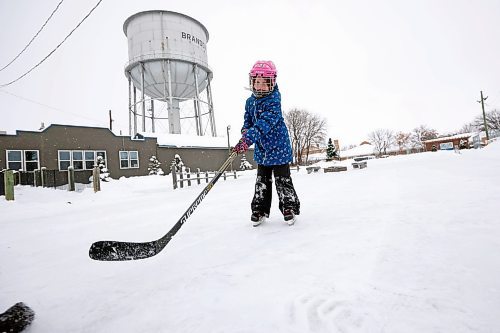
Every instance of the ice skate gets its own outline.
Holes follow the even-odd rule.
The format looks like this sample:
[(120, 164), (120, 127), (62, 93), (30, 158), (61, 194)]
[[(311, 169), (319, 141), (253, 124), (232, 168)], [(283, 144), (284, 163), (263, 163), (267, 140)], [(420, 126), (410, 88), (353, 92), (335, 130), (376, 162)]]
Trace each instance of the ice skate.
[(283, 211), (284, 219), (287, 224), (291, 226), (292, 225), (294, 224), (296, 220), (295, 216), (294, 211), (290, 209), (287, 209)]
[(259, 225), (263, 222), (264, 222), (266, 218), (268, 215), (264, 213), (256, 211), (254, 211), (253, 213), (252, 211), (251, 220), (252, 222), (254, 227), (260, 226)]

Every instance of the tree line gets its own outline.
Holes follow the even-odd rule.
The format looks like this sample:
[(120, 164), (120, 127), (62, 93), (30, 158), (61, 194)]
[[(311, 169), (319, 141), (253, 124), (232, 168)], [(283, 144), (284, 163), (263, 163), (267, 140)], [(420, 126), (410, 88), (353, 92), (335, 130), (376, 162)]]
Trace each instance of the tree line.
[[(500, 132), (500, 111), (496, 110), (487, 111), (485, 117), (486, 121), (483, 121), (483, 116), (479, 115), (470, 122), (465, 124), (461, 129), (455, 132), (440, 135), (438, 131), (426, 125), (420, 125), (409, 132), (401, 131), (395, 131), (388, 129), (378, 129), (373, 131), (368, 134), (368, 140), (373, 146), (375, 151), (380, 155), (385, 154), (390, 147), (398, 146), (400, 151), (412, 149), (421, 150), (424, 146), (422, 142), (444, 136), (481, 131), (485, 129), (484, 122), (489, 130), (496, 130)], [(294, 108), (284, 113), (284, 118), (288, 128), (292, 145), (294, 162), (296, 164), (307, 164), (310, 152), (313, 147), (325, 146), (327, 134), (327, 123), (326, 119), (302, 109)], [(355, 145), (351, 145), (343, 148), (347, 149), (355, 147)]]
[(409, 132), (396, 132), (386, 129), (379, 129), (369, 133), (368, 138), (374, 149), (379, 154), (385, 154), (390, 147), (398, 146), (400, 151), (411, 149), (423, 149), (423, 141), (434, 139), (441, 137), (467, 133), (471, 133), (485, 130), (485, 122), (489, 131), (500, 131), (500, 111), (495, 109), (485, 113), (484, 120), (482, 115), (477, 116), (470, 122), (465, 124), (459, 130), (441, 135), (435, 129), (422, 125)]

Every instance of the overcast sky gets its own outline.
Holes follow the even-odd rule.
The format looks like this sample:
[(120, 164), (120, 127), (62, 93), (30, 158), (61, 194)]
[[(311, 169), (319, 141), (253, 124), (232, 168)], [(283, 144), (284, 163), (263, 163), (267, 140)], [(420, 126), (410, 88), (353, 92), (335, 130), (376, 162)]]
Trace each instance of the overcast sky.
[[(123, 71), (128, 58), (127, 39), (123, 32), (123, 24), (126, 18), (139, 11), (158, 9), (180, 12), (198, 20), (209, 30), (210, 38), (207, 44), (208, 62), (214, 74), (212, 89), (218, 135), (225, 135), (227, 125), (232, 125), (231, 142), (237, 141), (242, 122), (249, 68), (257, 59), (271, 59), (277, 64), (283, 111), (301, 107), (328, 120), (328, 136), (339, 140), (341, 145), (357, 144), (366, 139), (369, 132), (379, 128), (408, 131), (423, 124), (436, 129), (441, 133), (457, 130), (480, 113), (480, 89), (488, 97), (486, 109), (500, 109), (500, 1), (428, 0), (339, 1), (335, 0), (281, 1), (259, 1), (214, 0), (208, 1), (104, 0), (89, 18), (46, 62), (20, 81), (0, 90), (0, 129), (12, 133), (16, 130), (37, 130), (41, 122), (108, 127), (108, 109), (113, 111), (115, 133), (128, 133), (128, 82)], [(18, 54), (43, 24), (60, 0), (0, 0), (0, 69)], [(40, 35), (18, 60), (0, 73), (0, 85), (15, 79), (47, 55), (99, 0), (65, 0)]]

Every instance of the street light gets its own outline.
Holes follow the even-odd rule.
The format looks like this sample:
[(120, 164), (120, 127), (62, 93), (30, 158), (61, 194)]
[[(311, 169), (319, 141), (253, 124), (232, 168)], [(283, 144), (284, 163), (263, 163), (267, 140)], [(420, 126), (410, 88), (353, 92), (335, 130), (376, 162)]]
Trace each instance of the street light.
[[(230, 156), (231, 152), (230, 141), (229, 135), (229, 132), (231, 128), (231, 126), (229, 125), (227, 125), (227, 133), (228, 149), (228, 153)], [(232, 162), (231, 160), (231, 171), (233, 171), (233, 167)]]

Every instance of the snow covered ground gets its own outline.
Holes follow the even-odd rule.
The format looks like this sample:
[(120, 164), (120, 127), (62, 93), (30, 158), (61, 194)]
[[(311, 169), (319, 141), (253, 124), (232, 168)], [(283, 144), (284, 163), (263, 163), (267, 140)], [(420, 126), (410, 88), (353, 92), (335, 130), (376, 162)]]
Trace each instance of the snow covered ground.
[(275, 202), (269, 221), (257, 228), (251, 227), (249, 205), (252, 196), (255, 171), (247, 171), (237, 180), (220, 180), (177, 235), (158, 256), (142, 261), (116, 262), (96, 262), (88, 258), (89, 245), (98, 239), (145, 241), (158, 238), (169, 230), (201, 190), (201, 185), (173, 191), (170, 177), (153, 176), (124, 179), (103, 184), (103, 191), (95, 195), (90, 188), (77, 193), (50, 189), (16, 187), (16, 201), (10, 202), (0, 199), (0, 312), (21, 300), (36, 310), (36, 319), (27, 332), (260, 332), (455, 332), (500, 332), (500, 219), (498, 205), (500, 201), (500, 141), (480, 150), (427, 153), (368, 161), (368, 168), (338, 173), (306, 173), (305, 167), (292, 175), (302, 203), (302, 212), (296, 225), (289, 227), (282, 220)]

